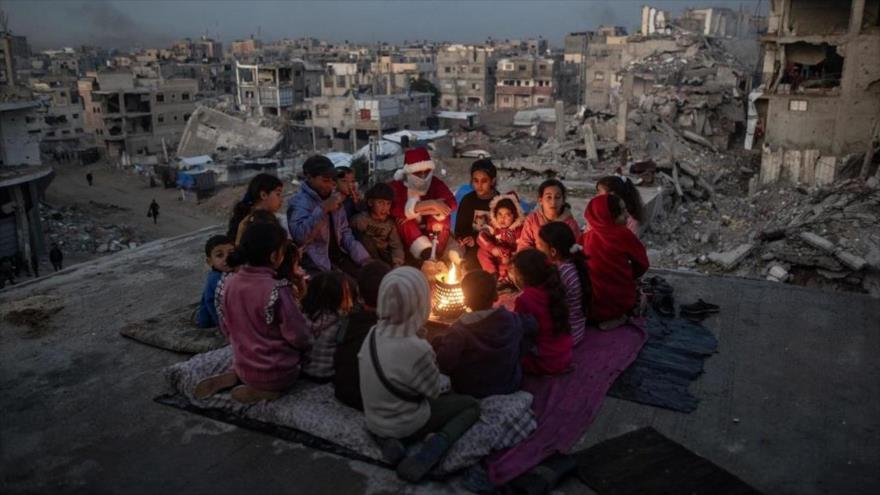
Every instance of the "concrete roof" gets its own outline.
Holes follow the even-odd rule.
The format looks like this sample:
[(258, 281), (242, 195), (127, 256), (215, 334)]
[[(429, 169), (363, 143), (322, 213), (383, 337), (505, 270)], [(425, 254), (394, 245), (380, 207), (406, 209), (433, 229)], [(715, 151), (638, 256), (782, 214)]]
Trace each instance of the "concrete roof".
[[(147, 347), (117, 335), (119, 327), (198, 300), (205, 274), (203, 244), (208, 236), (223, 229), (219, 226), (182, 237), (158, 241), (66, 269), (52, 275), (0, 292), (0, 308), (41, 297), (63, 306), (42, 330), (29, 330), (0, 319), (0, 410), (4, 411), (0, 427), (0, 491), (7, 493), (36, 492), (147, 493), (461, 493), (458, 481), (413, 487), (400, 483), (391, 471), (322, 452), (154, 403), (152, 399), (164, 390), (162, 368), (187, 357)], [(764, 493), (877, 493), (880, 489), (880, 362), (879, 303), (864, 295), (821, 291), (761, 281), (665, 272), (681, 304), (700, 297), (721, 305), (722, 312), (705, 323), (720, 340), (719, 353), (706, 361), (706, 373), (690, 387), (702, 402), (693, 414), (681, 414), (609, 398), (576, 450), (647, 425), (736, 474)], [(591, 493), (574, 480), (566, 482), (559, 493)]]
[(30, 99), (26, 100), (23, 100), (0, 102), (0, 112), (15, 111), (24, 109), (28, 109), (40, 106), (41, 102), (37, 99)]

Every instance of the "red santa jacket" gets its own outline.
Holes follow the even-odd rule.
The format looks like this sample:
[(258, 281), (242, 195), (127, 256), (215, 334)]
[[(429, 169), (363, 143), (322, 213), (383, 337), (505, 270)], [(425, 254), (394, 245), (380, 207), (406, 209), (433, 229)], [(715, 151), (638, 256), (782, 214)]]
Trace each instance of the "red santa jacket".
[(647, 271), (649, 264), (645, 247), (633, 233), (624, 225), (615, 224), (608, 207), (607, 194), (594, 197), (587, 206), (586, 217), (591, 227), (584, 235), (584, 251), (587, 256), (592, 289), (591, 307), (589, 313), (591, 319), (601, 321), (612, 319), (627, 314), (636, 304), (636, 279)]
[[(429, 200), (440, 200), (447, 204), (453, 211), (457, 205), (454, 195), (444, 182), (436, 177), (433, 177), (426, 193), (422, 195), (409, 195), (409, 190), (406, 186), (405, 181), (399, 180), (392, 181), (390, 184), (394, 193), (394, 197), (391, 208), (391, 215), (400, 223), (409, 220), (415, 220), (421, 223), (421, 216), (413, 211), (416, 203), (420, 201)], [(441, 221), (445, 218), (436, 218)]]

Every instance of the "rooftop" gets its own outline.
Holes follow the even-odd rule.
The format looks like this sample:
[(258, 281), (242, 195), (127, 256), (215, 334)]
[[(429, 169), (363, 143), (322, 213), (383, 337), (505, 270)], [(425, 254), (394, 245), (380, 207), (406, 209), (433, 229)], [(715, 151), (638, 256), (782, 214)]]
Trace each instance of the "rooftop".
[[(205, 274), (202, 249), (206, 237), (222, 229), (218, 227), (143, 245), (135, 249), (68, 268), (50, 276), (0, 292), (0, 308), (29, 301), (59, 308), (42, 319), (47, 324), (29, 329), (0, 320), (2, 365), (0, 435), (3, 439), (2, 487), (9, 492), (86, 490), (92, 492), (278, 493), (290, 491), (293, 482), (303, 492), (396, 493), (461, 493), (456, 481), (407, 487), (390, 471), (153, 403), (152, 398), (164, 391), (162, 368), (187, 358), (120, 338), (118, 328), (197, 300)], [(673, 272), (661, 272), (676, 289), (676, 300), (686, 303), (700, 297), (721, 305), (722, 312), (705, 323), (720, 340), (719, 353), (706, 361), (706, 374), (690, 387), (701, 402), (695, 413), (681, 414), (609, 398), (576, 450), (647, 425), (734, 473), (764, 493), (873, 493), (880, 490), (880, 427), (880, 360), (876, 359), (880, 306), (874, 298), (848, 293), (827, 292), (776, 283)], [(572, 479), (563, 485), (559, 493), (591, 493)]]

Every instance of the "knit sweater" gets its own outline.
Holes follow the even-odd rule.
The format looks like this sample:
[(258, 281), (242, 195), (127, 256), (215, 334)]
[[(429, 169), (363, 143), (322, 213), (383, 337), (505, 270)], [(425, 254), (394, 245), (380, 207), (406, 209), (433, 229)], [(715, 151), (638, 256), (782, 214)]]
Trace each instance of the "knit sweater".
[(534, 340), (535, 345), (523, 359), (523, 367), (526, 372), (532, 374), (559, 374), (565, 372), (571, 364), (573, 342), (571, 333), (555, 333), (555, 326), (549, 310), (549, 295), (544, 289), (535, 287), (526, 287), (515, 301), (514, 310), (518, 314), (532, 315), (538, 321), (538, 332)]
[[(426, 399), (435, 398), (448, 387), (448, 379), (440, 374), (435, 361), (435, 354), (430, 344), (420, 335), (430, 312), (429, 288), (424, 275), (413, 267), (401, 267), (392, 271), (382, 280), (378, 296), (379, 303), (377, 308), (378, 322), (365, 339), (358, 354), (361, 392), (367, 428), (379, 437), (404, 438), (414, 433), (427, 423), (430, 416), (430, 407)], [(406, 393), (424, 397), (420, 402), (412, 402), (401, 399), (387, 388), (379, 378), (371, 355), (370, 338), (375, 333), (378, 360), (385, 376), (396, 388)]]
[(307, 324), (296, 303), (288, 282), (275, 280), (273, 268), (244, 266), (238, 272), (223, 279), (218, 287), (218, 313), (221, 331), (228, 336), (233, 352), (233, 369), (243, 383), (265, 390), (282, 391), (292, 386), (299, 372), (302, 353), (307, 350), (310, 338), (307, 329)]
[[(524, 222), (521, 234), (517, 242), (517, 251), (521, 251), (528, 248), (532, 248), (536, 247), (536, 242), (540, 228), (545, 224), (550, 222), (544, 214), (539, 204), (526, 218)], [(562, 214), (554, 221), (560, 221), (565, 223), (571, 228), (577, 242), (580, 242), (581, 235), (579, 226), (571, 213), (570, 208), (566, 208)]]
[(583, 291), (576, 267), (572, 261), (566, 261), (558, 265), (561, 280), (566, 289), (566, 300), (569, 311), (569, 322), (574, 345), (576, 345), (583, 339), (586, 326), (585, 308), (583, 308)]
[(306, 354), (301, 370), (308, 375), (315, 378), (331, 378), (334, 373), (334, 355), (337, 344), (337, 336), (340, 324), (339, 315), (334, 313), (322, 313), (313, 320), (307, 317), (308, 330), (311, 340), (311, 348)]
[(500, 306), (499, 308), (466, 313), (450, 327), (449, 332), (440, 339), (437, 350), (437, 362), (441, 372), (450, 376), (453, 388), (456, 392), (481, 398), (493, 395), (512, 393), (519, 389), (522, 373), (520, 360), (524, 351), (523, 336), (535, 334), (537, 330), (537, 322), (532, 316), (515, 314)]

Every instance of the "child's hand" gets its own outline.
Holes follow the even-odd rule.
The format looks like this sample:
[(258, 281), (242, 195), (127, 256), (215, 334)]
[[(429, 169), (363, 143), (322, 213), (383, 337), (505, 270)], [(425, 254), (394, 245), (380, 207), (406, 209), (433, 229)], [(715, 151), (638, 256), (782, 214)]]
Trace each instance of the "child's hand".
[(341, 205), (343, 200), (342, 195), (337, 192), (333, 192), (327, 199), (323, 201), (321, 205), (324, 212), (329, 213), (336, 211)]
[(473, 236), (469, 236), (462, 238), (460, 241), (461, 244), (468, 247), (472, 247), (475, 245), (475, 241)]
[(490, 252), (493, 257), (500, 257), (502, 256), (502, 252), (501, 249), (497, 248), (492, 248), (492, 250)]

